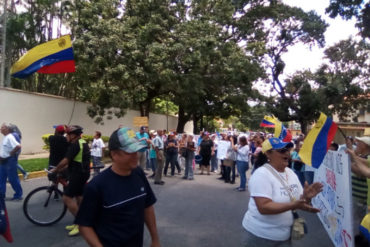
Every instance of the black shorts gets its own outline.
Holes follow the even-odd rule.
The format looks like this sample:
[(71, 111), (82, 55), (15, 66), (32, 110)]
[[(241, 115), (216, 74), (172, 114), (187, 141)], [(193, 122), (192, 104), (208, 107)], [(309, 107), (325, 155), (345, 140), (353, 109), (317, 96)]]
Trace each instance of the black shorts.
[(84, 187), (86, 183), (89, 178), (90, 174), (86, 172), (70, 172), (68, 178), (69, 176), (69, 181), (67, 186), (65, 187), (64, 188), (64, 195), (73, 198), (73, 197), (82, 196), (83, 194)]

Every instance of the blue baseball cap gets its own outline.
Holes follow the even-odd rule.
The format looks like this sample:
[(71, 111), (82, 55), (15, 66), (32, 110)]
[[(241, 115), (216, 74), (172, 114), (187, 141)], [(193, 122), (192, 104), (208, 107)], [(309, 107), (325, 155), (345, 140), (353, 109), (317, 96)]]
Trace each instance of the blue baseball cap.
[(120, 128), (112, 133), (110, 137), (108, 145), (110, 151), (115, 150), (121, 150), (127, 153), (134, 153), (138, 151), (143, 148), (147, 148), (147, 145), (142, 143), (136, 136), (135, 132), (132, 129), (128, 128)]
[(277, 138), (268, 138), (270, 139), (266, 139), (262, 144), (262, 152), (265, 153), (270, 150), (273, 150), (285, 148), (291, 148), (294, 146), (293, 143), (289, 142), (283, 142), (281, 139)]

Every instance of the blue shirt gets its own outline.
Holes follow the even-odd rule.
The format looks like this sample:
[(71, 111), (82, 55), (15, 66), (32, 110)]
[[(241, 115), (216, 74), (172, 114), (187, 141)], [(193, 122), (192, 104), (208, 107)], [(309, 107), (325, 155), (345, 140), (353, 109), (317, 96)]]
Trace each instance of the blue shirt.
[[(144, 138), (148, 140), (149, 139), (149, 135), (145, 132), (143, 133), (137, 132), (136, 135), (138, 139)], [(139, 152), (145, 152), (147, 150), (147, 146), (146, 148), (143, 148), (138, 151)], [(146, 140), (142, 140), (141, 143), (145, 145), (147, 145), (147, 144)]]

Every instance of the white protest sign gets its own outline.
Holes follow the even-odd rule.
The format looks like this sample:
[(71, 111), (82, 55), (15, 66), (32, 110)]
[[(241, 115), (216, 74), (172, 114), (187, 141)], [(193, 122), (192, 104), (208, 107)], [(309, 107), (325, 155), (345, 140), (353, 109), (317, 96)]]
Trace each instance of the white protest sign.
[(350, 163), (348, 155), (343, 152), (328, 151), (319, 169), (316, 168), (314, 180), (316, 182), (320, 182), (324, 185), (322, 193), (319, 193), (312, 201), (313, 206), (321, 210), (318, 215), (322, 223), (334, 245), (334, 246), (349, 247), (354, 246), (354, 239), (352, 225), (352, 199), (350, 174)]
[(226, 157), (227, 151), (231, 144), (230, 141), (221, 140), (218, 142), (217, 153), (217, 159), (224, 160)]

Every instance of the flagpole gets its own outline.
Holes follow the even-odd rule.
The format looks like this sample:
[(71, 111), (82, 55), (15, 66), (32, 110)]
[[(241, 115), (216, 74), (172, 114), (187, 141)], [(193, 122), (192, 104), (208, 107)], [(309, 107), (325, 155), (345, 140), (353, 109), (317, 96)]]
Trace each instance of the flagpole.
[(337, 127), (337, 128), (343, 136), (346, 140), (347, 138), (347, 137), (341, 128)]
[(6, 37), (7, 11), (7, 0), (4, 0), (4, 8), (3, 19), (4, 17), (3, 23), (2, 44), (2, 48), (1, 52), (2, 58), (1, 64), (0, 79), (0, 88), (3, 87), (4, 87), (5, 83), (4, 84), (5, 76), (5, 66), (6, 48)]

